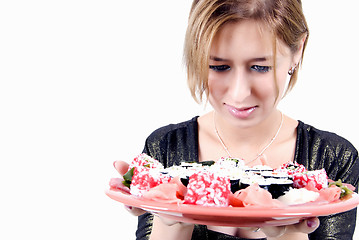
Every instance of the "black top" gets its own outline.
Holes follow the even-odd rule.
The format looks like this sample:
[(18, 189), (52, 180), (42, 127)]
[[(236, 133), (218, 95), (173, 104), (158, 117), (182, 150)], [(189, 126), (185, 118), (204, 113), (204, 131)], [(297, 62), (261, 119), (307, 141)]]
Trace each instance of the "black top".
[[(359, 168), (358, 153), (352, 144), (345, 139), (333, 133), (322, 131), (300, 121), (297, 127), (297, 136), (294, 161), (305, 166), (308, 170), (325, 169), (329, 178), (333, 180), (341, 179), (344, 183), (349, 183), (358, 188)], [(147, 138), (144, 149), (144, 152), (161, 162), (166, 167), (174, 165), (178, 165), (182, 162), (198, 162), (198, 128), (197, 117), (188, 121), (177, 124), (173, 124), (160, 128), (155, 131)], [(321, 240), (330, 239), (347, 240), (351, 239), (354, 232), (356, 219), (356, 209), (338, 214), (323, 217), (319, 217), (320, 221), (320, 226), (315, 232), (309, 235), (310, 240), (316, 239)], [(195, 225), (192, 239), (220, 240), (241, 239), (239, 238), (216, 232), (209, 230), (204, 225)], [(148, 213), (141, 215), (138, 219), (138, 228), (136, 232), (137, 239), (148, 239), (152, 228), (152, 222), (153, 216)]]

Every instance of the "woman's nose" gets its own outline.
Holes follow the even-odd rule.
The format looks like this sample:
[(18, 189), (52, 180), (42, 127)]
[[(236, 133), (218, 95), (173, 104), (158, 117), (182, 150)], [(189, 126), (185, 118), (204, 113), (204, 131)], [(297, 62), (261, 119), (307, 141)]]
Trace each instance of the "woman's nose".
[(243, 102), (247, 97), (251, 95), (251, 86), (248, 78), (244, 72), (237, 70), (231, 77), (230, 85), (229, 86), (228, 91), (232, 99), (233, 100), (239, 103)]

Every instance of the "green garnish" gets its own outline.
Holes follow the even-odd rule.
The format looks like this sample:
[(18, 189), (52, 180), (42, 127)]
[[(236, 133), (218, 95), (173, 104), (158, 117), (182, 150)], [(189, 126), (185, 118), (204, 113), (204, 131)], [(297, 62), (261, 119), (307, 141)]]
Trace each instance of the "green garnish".
[(340, 199), (346, 198), (345, 197), (353, 194), (353, 191), (351, 190), (346, 186), (342, 183), (341, 179), (338, 179), (340, 180), (334, 182), (330, 182), (328, 185), (329, 187), (333, 185), (339, 187), (341, 190)]
[(210, 166), (214, 164), (216, 162), (212, 160), (208, 161), (204, 161), (199, 163), (203, 166)]
[(132, 178), (134, 174), (134, 171), (135, 167), (134, 167), (132, 168), (131, 168), (128, 172), (123, 175), (123, 177), (124, 181), (122, 183), (129, 188), (130, 188), (131, 182), (132, 182)]

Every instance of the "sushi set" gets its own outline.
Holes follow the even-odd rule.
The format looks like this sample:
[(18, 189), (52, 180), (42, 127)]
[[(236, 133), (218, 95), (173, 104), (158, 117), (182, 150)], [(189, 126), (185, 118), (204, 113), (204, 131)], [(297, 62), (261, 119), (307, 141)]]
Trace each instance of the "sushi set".
[(263, 165), (251, 167), (245, 166), (244, 161), (240, 159), (222, 158), (216, 161), (211, 161), (196, 163), (183, 162), (178, 166), (173, 166), (166, 168), (158, 161), (145, 154), (140, 154), (129, 164), (128, 171), (122, 178), (114, 178), (110, 180), (110, 189), (106, 190), (106, 194), (111, 198), (124, 204), (144, 209), (153, 213), (179, 221), (199, 224), (229, 226), (276, 226), (296, 223), (302, 218), (313, 216), (322, 216), (347, 211), (356, 207), (359, 203), (359, 198), (350, 184), (345, 184), (340, 181), (334, 182), (329, 180), (324, 169), (313, 171), (309, 171), (302, 165), (295, 163), (289, 163), (275, 169)]

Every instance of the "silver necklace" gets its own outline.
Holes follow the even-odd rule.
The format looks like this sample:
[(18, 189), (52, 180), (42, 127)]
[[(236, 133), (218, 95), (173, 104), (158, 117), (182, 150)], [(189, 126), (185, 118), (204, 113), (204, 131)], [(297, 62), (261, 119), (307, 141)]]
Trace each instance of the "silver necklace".
[[(281, 122), (279, 127), (276, 133), (272, 139), (270, 141), (257, 155), (253, 160), (251, 160), (245, 164), (248, 164), (258, 159), (271, 145), (274, 142), (278, 135), (282, 127), (284, 119), (283, 117), (283, 113), (281, 111)], [(227, 153), (230, 158), (232, 158), (232, 156), (220, 135), (216, 125), (215, 116), (215, 111), (213, 114), (213, 120), (215, 131), (216, 134), (222, 146)]]

